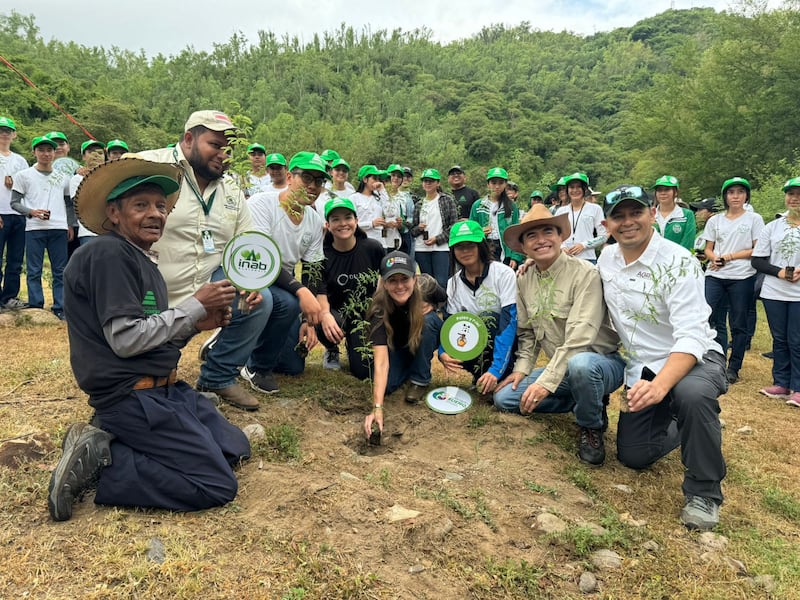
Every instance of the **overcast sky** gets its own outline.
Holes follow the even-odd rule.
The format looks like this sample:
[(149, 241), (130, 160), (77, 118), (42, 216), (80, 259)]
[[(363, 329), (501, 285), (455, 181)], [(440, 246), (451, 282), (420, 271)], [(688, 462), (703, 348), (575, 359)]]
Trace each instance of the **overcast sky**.
[(739, 3), (729, 0), (496, 0), (465, 0), (445, 2), (437, 0), (405, 0), (401, 2), (381, 2), (362, 0), (288, 0), (281, 2), (250, 0), (137, 0), (132, 2), (125, 0), (1, 0), (0, 13), (7, 14), (14, 10), (25, 15), (33, 15), (45, 41), (54, 38), (87, 46), (118, 47), (135, 51), (143, 49), (148, 56), (175, 54), (190, 45), (197, 50), (211, 50), (213, 43), (225, 43), (236, 32), (242, 32), (250, 42), (255, 42), (258, 30), (271, 30), (280, 36), (286, 33), (299, 36), (303, 41), (311, 41), (313, 34), (337, 29), (342, 22), (359, 29), (369, 26), (372, 30), (400, 28), (407, 32), (425, 26), (432, 31), (435, 40), (446, 42), (471, 36), (486, 26), (499, 23), (513, 26), (527, 20), (536, 29), (558, 31), (567, 30), (585, 35), (631, 25), (639, 20), (673, 8), (680, 9), (703, 6), (726, 10)]

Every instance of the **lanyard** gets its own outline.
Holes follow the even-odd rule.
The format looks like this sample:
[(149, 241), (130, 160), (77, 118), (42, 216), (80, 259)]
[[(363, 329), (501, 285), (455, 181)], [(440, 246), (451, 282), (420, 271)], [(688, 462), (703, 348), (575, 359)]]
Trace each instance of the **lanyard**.
[[(202, 195), (192, 182), (187, 172), (184, 180), (188, 185), (201, 205), (205, 216), (209, 215), (213, 205), (214, 199), (216, 194), (216, 190), (211, 194), (207, 203), (204, 199)], [(173, 149), (173, 154), (176, 164), (180, 164), (178, 158), (177, 149)], [(186, 172), (186, 167), (181, 166)]]
[(575, 217), (574, 208), (570, 207), (571, 212), (572, 216), (572, 238), (575, 242), (575, 235), (576, 231), (575, 230), (578, 222), (579, 222), (584, 206), (585, 208), (585, 200), (578, 213), (577, 218)]

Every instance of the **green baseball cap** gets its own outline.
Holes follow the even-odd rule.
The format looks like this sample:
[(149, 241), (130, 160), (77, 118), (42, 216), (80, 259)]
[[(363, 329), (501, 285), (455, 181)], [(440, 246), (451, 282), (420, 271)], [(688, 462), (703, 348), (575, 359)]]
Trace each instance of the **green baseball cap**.
[(575, 172), (574, 174), (568, 175), (564, 177), (564, 185), (568, 185), (571, 181), (580, 181), (588, 187), (589, 183), (588, 177), (585, 173), (579, 172)]
[(544, 199), (544, 197), (543, 193), (539, 190), (535, 190), (531, 192), (530, 197), (531, 198), (538, 197), (542, 199)]
[(679, 188), (679, 182), (677, 178), (669, 175), (665, 175), (657, 179), (657, 180), (651, 189), (661, 186), (666, 187), (670, 187)]
[(270, 153), (266, 158), (266, 166), (272, 165), (274, 164), (282, 166), (286, 166), (287, 164), (285, 157), (279, 153)]
[(38, 145), (45, 144), (50, 145), (54, 150), (58, 146), (56, 142), (49, 138), (45, 136), (39, 136), (32, 139), (31, 146), (34, 150)]
[(106, 150), (109, 151), (113, 148), (122, 148), (125, 152), (129, 152), (129, 148), (126, 142), (120, 139), (114, 139), (109, 141), (106, 146)]
[(347, 198), (335, 197), (327, 202), (324, 209), (324, 216), (327, 221), (329, 213), (338, 208), (342, 208), (350, 210), (353, 214), (357, 216), (357, 211), (352, 201)]
[(349, 171), (351, 170), (349, 163), (345, 160), (341, 158), (339, 158), (334, 160), (331, 164), (331, 168), (334, 169), (338, 167), (343, 166)]
[(330, 149), (326, 149), (319, 155), (323, 160), (329, 163), (341, 158), (338, 152), (334, 150)]
[(633, 200), (646, 207), (652, 207), (651, 201), (647, 193), (642, 187), (633, 185), (623, 185), (614, 189), (606, 195), (603, 207), (604, 214), (608, 217), (619, 204), (625, 200)]
[(103, 143), (97, 140), (87, 140), (81, 144), (81, 154), (85, 153), (88, 148), (96, 147), (102, 150), (104, 147)]
[(461, 242), (472, 242), (479, 243), (485, 239), (485, 234), (480, 224), (475, 221), (470, 220), (466, 220), (455, 223), (451, 228), (449, 239), (449, 247), (452, 247)]
[(247, 148), (247, 153), (251, 153), (254, 150), (258, 150), (266, 154), (266, 150), (264, 146), (258, 143), (251, 143)]
[(114, 200), (135, 187), (147, 183), (154, 184), (161, 188), (165, 195), (168, 196), (178, 190), (180, 186), (179, 182), (170, 177), (161, 175), (153, 175), (149, 176), (136, 176), (125, 179), (113, 188), (105, 200), (108, 202)]
[(437, 169), (429, 168), (423, 171), (421, 175), (421, 179), (430, 179), (440, 181), (441, 177)]
[(397, 164), (390, 164), (387, 168), (385, 172), (390, 175), (395, 172), (399, 172), (402, 177), (403, 173), (403, 168), (401, 165)]
[(0, 116), (0, 127), (6, 127), (16, 131), (16, 126), (14, 121), (8, 117)]
[(566, 186), (567, 176), (561, 176), (556, 183), (550, 186), (550, 191), (554, 192), (558, 191), (558, 188), (561, 187)]
[(783, 192), (786, 192), (789, 188), (796, 187), (800, 187), (800, 177), (796, 177), (789, 179), (784, 185), (782, 189)]
[(300, 169), (304, 171), (318, 171), (327, 178), (331, 180), (331, 176), (327, 172), (327, 165), (323, 159), (316, 152), (302, 151), (295, 154), (290, 160), (288, 168), (290, 172), (296, 169)]
[(508, 173), (506, 169), (499, 167), (495, 167), (490, 169), (487, 173), (486, 179), (487, 181), (493, 178), (500, 178), (508, 181)]
[(380, 177), (381, 171), (376, 166), (371, 164), (367, 164), (362, 166), (359, 170), (357, 175), (359, 180), (363, 180), (365, 178), (369, 176), (375, 176)]
[(43, 136), (53, 141), (58, 140), (62, 140), (68, 143), (68, 139), (64, 133), (59, 131), (52, 131)]
[(722, 186), (721, 191), (723, 198), (724, 198), (726, 190), (730, 187), (734, 185), (740, 185), (744, 187), (749, 191), (751, 191), (751, 186), (748, 180), (744, 178), (740, 177), (734, 177), (724, 181)]

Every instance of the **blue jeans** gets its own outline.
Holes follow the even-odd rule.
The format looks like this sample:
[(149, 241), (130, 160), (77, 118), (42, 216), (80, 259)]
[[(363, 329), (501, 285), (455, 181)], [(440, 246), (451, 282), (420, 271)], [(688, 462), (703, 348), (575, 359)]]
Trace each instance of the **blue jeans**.
[[(209, 352), (201, 368), (198, 384), (213, 389), (220, 389), (235, 384), (240, 368), (245, 364), (257, 341), (259, 332), (263, 329), (273, 309), (272, 294), (266, 289), (261, 291), (263, 298), (261, 304), (247, 313), (242, 313), (238, 308), (239, 296), (232, 303), (233, 313), (230, 325), (222, 329), (216, 342)], [(218, 281), (226, 278), (223, 271), (219, 266), (212, 275), (211, 281)]]
[[(541, 413), (559, 413), (574, 412), (578, 426), (593, 429), (601, 429), (603, 425), (602, 413), (603, 407), (603, 396), (611, 393), (622, 385), (625, 371), (625, 363), (618, 353), (614, 353), (606, 355), (592, 352), (581, 352), (571, 357), (568, 361), (567, 371), (558, 388), (535, 407), (534, 412)], [(536, 368), (513, 390), (511, 384), (494, 393), (494, 405), (500, 411), (520, 414), (520, 400), (525, 390), (539, 378), (546, 368)]]
[(420, 272), (429, 274), (435, 278), (440, 286), (446, 290), (449, 277), (450, 262), (448, 251), (434, 251), (432, 252), (415, 252), (415, 259), (420, 268)]
[(300, 316), (301, 312), (298, 299), (295, 295), (274, 285), (270, 290), (273, 300), (272, 311), (264, 327), (260, 330), (257, 342), (247, 362), (248, 369), (252, 372), (267, 373), (277, 372), (290, 375), (297, 375), (303, 373), (305, 365), (305, 359), (299, 355), (294, 349), (298, 342), (301, 323)]
[[(0, 230), (0, 307), (9, 300), (17, 297), (20, 289), (20, 278), (25, 249), (25, 216), (17, 214), (2, 214), (4, 226)], [(5, 251), (5, 271), (3, 274), (3, 255)]]
[[(706, 275), (705, 284), (705, 292), (706, 300), (712, 310), (709, 321), (712, 327), (722, 319), (720, 314), (723, 310), (727, 299), (729, 310), (729, 321), (733, 343), (727, 369), (738, 373), (741, 367), (748, 340), (748, 312), (753, 301), (754, 287), (756, 275), (743, 279), (723, 279)], [(723, 349), (723, 355), (727, 353), (728, 341), (724, 331), (717, 331), (716, 340)]]
[(800, 325), (800, 302), (796, 302), (763, 299), (765, 310), (773, 341), (773, 360), (772, 375), (774, 384), (795, 391), (800, 391)]
[(52, 308), (54, 312), (63, 311), (63, 271), (67, 263), (68, 255), (67, 249), (68, 239), (67, 230), (54, 229), (50, 230), (27, 231), (26, 236), (26, 260), (28, 295), (28, 304), (33, 308), (44, 308), (44, 294), (42, 284), (42, 274), (45, 250), (46, 250), (51, 263), (53, 301)]
[(389, 350), (389, 371), (386, 391), (387, 395), (400, 388), (405, 382), (410, 380), (412, 384), (427, 385), (431, 382), (431, 363), (434, 351), (438, 349), (442, 320), (434, 310), (425, 315), (421, 341), (416, 353), (412, 354), (408, 348)]

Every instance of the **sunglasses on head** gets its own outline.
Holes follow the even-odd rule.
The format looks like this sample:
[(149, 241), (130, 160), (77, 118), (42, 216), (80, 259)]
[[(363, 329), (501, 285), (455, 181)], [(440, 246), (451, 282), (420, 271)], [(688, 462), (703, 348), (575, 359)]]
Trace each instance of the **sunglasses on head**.
[(605, 206), (612, 206), (617, 204), (623, 200), (630, 199), (649, 202), (649, 198), (645, 190), (639, 186), (624, 186), (608, 193), (605, 198)]

